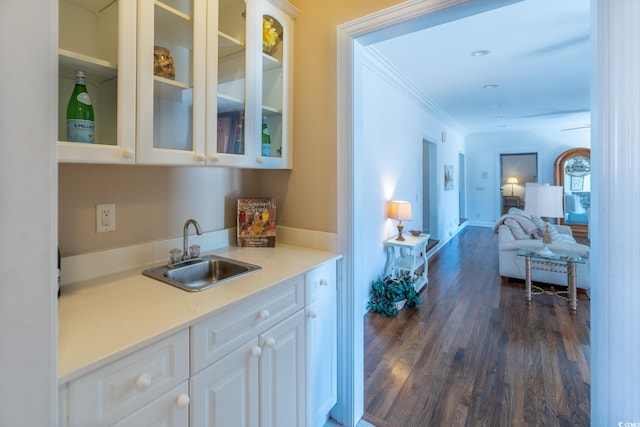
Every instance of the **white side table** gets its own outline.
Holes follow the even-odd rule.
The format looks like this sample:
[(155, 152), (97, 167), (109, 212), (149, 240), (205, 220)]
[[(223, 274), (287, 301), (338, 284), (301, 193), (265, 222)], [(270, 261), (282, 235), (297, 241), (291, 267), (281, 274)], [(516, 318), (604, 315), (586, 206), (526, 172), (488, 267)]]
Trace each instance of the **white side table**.
[[(421, 234), (417, 236), (403, 234), (405, 241), (398, 241), (395, 236), (385, 241), (384, 246), (386, 253), (386, 261), (384, 269), (384, 276), (389, 275), (393, 269), (409, 273), (411, 277), (415, 277), (415, 272), (420, 266), (424, 266), (424, 272), (416, 278), (414, 286), (418, 293), (428, 282), (428, 262), (426, 252), (426, 247), (431, 234)], [(396, 248), (399, 249), (397, 254)]]

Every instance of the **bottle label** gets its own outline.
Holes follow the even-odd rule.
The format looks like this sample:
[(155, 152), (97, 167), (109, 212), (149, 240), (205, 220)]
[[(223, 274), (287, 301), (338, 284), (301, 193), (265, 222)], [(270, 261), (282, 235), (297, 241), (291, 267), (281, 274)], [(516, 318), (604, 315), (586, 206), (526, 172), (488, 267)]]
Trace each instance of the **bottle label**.
[(81, 92), (76, 97), (78, 101), (86, 105), (92, 105), (90, 98), (87, 92)]
[(67, 139), (72, 142), (77, 142), (94, 143), (94, 122), (89, 120), (71, 119), (67, 119)]
[(271, 153), (271, 144), (267, 144), (263, 143), (262, 146), (262, 156), (266, 157), (270, 157)]

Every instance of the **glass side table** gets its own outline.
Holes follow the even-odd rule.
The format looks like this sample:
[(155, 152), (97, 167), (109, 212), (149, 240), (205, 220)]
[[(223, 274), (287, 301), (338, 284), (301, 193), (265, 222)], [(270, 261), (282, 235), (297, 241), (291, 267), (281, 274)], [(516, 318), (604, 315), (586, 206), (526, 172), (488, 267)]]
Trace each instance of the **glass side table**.
[(515, 255), (524, 257), (526, 274), (525, 287), (526, 300), (530, 303), (532, 296), (532, 276), (531, 271), (535, 269), (543, 271), (549, 271), (567, 274), (567, 291), (562, 291), (552, 292), (546, 291), (539, 287), (533, 286), (536, 294), (544, 293), (563, 297), (564, 293), (568, 294), (569, 307), (574, 312), (577, 307), (577, 264), (584, 264), (585, 260), (576, 254), (565, 251), (546, 252), (518, 249)]

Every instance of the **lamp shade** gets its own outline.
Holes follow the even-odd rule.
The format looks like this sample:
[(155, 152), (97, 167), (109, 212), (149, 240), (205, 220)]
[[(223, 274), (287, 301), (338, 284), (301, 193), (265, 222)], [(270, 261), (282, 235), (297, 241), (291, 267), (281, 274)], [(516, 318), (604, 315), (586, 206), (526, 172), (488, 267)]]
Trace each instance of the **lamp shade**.
[(518, 180), (517, 177), (513, 176), (507, 177), (506, 184), (518, 184)]
[(556, 218), (560, 218), (564, 217), (563, 200), (564, 188), (561, 186), (552, 186), (541, 184), (527, 183), (525, 190), (525, 211), (530, 214), (541, 217)]
[(388, 217), (394, 219), (402, 221), (403, 220), (411, 220), (412, 218), (411, 203), (404, 201), (389, 201)]

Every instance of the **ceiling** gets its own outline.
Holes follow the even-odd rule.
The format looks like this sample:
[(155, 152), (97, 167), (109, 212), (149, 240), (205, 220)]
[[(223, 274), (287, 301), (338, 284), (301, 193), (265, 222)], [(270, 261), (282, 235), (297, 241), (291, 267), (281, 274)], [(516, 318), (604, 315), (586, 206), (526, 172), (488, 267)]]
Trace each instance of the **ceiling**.
[[(372, 48), (418, 88), (428, 98), (456, 122), (468, 134), (485, 132), (518, 131), (528, 129), (589, 133), (590, 115), (590, 0), (526, 0), (521, 2), (372, 44)], [(485, 56), (472, 56), (475, 51), (490, 51)]]

